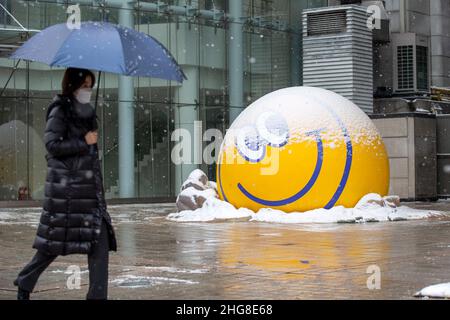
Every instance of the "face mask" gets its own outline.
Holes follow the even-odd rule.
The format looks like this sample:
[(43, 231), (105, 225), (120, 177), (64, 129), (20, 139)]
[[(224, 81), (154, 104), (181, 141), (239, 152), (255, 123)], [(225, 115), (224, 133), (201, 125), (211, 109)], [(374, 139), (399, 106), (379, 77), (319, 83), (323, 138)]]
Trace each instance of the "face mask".
[(91, 100), (92, 90), (87, 88), (83, 88), (76, 91), (75, 97), (80, 103), (85, 104), (90, 103)]

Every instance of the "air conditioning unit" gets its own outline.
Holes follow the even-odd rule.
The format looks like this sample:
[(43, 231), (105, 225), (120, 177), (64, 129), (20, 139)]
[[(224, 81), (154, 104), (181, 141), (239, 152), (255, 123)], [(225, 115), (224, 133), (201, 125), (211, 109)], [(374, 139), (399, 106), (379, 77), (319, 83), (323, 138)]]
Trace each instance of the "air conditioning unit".
[(373, 63), (372, 30), (367, 27), (368, 14), (367, 8), (354, 5), (348, 5), (304, 10), (302, 15), (303, 25), (303, 85), (319, 87), (333, 91), (349, 99), (366, 112), (371, 113), (373, 109)]
[(392, 34), (393, 62), (394, 88), (395, 93), (400, 94), (429, 93), (430, 83), (429, 67), (430, 63), (429, 52), (429, 41), (427, 37), (421, 36), (414, 33), (397, 33)]

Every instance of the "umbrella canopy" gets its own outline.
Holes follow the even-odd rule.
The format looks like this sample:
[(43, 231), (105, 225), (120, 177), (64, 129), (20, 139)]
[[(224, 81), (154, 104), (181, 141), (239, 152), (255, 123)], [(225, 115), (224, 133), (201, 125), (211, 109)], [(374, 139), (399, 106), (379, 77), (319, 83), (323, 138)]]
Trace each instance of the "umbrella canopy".
[(159, 41), (148, 35), (130, 28), (105, 22), (82, 22), (80, 29), (69, 29), (66, 23), (50, 26), (32, 37), (13, 53), (9, 58), (41, 62), (51, 66), (68, 67), (74, 67), (107, 72), (131, 76), (151, 77), (182, 82), (187, 78), (171, 54)]

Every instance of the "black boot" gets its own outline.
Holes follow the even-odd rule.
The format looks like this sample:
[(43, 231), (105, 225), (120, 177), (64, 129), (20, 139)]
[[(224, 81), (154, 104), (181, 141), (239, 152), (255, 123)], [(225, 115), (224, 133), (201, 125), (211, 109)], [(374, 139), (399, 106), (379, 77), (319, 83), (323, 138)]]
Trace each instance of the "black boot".
[(30, 300), (30, 292), (22, 289), (18, 287), (17, 300)]

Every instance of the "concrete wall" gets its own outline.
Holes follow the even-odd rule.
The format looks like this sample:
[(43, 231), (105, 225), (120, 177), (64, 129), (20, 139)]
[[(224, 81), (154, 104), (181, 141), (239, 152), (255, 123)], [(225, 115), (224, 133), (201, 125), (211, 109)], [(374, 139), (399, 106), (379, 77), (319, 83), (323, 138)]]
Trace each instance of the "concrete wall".
[(373, 120), (380, 132), (382, 136), (388, 152), (391, 173), (389, 193), (400, 196), (403, 200), (410, 200), (433, 199), (437, 198), (437, 180), (436, 157), (436, 120), (435, 116), (429, 115), (407, 114), (399, 114), (386, 117), (377, 116), (373, 116)]

